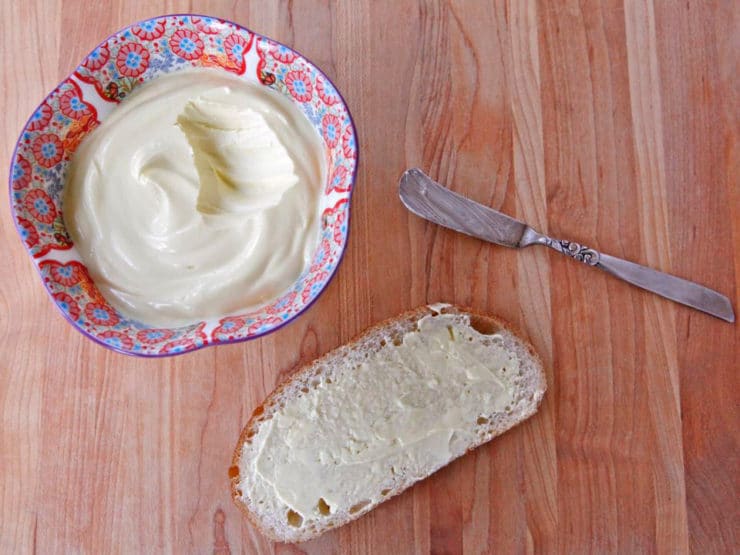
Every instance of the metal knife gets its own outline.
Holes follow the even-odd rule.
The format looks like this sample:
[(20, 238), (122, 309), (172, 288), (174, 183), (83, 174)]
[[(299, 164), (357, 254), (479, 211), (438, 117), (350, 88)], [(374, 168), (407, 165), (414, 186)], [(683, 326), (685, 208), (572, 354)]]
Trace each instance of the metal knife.
[(603, 253), (571, 241), (550, 238), (536, 231), (524, 223), (453, 192), (434, 181), (418, 169), (409, 169), (402, 175), (399, 186), (399, 196), (404, 205), (413, 213), (432, 222), (474, 237), (507, 247), (520, 248), (536, 245), (544, 245), (583, 263), (598, 268), (639, 287), (729, 322), (734, 322), (735, 318), (732, 306), (728, 298), (715, 291), (695, 283), (631, 262)]

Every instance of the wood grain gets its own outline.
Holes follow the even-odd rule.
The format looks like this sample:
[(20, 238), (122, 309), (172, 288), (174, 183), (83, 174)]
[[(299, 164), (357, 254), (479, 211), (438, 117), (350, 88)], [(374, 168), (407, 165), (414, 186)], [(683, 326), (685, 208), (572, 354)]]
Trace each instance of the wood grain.
[[(738, 6), (732, 1), (596, 0), (463, 2), (313, 1), (298, 2), (13, 0), (2, 2), (2, 157), (7, 168), (17, 133), (36, 105), (98, 41), (119, 27), (159, 13), (192, 11), (227, 17), (295, 47), (324, 68), (346, 97), (359, 128), (361, 155), (348, 252), (336, 278), (313, 308), (293, 324), (263, 339), (163, 360), (140, 360), (111, 353), (80, 336), (54, 310), (16, 234), (6, 202), (0, 209), (4, 259), (0, 277), (0, 553), (727, 553), (740, 551), (738, 327), (663, 300), (542, 249), (517, 252), (491, 246), (426, 223), (408, 214), (396, 199), (396, 183), (403, 169), (418, 165), (455, 190), (527, 220), (538, 228), (718, 288), (736, 303), (740, 282), (740, 191), (738, 187)], [(550, 388), (538, 416), (351, 524), (301, 546), (271, 545), (242, 518), (230, 502), (226, 470), (238, 433), (251, 411), (290, 369), (336, 346), (378, 320), (425, 302), (447, 300), (495, 312), (523, 329), (545, 360)]]

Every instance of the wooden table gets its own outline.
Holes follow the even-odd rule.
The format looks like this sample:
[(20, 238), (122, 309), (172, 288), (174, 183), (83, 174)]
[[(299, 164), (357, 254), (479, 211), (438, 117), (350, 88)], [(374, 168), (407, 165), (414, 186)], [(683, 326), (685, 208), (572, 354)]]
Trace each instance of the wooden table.
[[(517, 253), (444, 230), (408, 215), (396, 198), (397, 179), (405, 168), (418, 165), (459, 192), (524, 219), (544, 230), (718, 288), (736, 302), (740, 275), (740, 191), (738, 187), (738, 8), (732, 1), (614, 1), (378, 2), (311, 2), (6, 0), (2, 2), (2, 165), (7, 168), (17, 133), (36, 105), (100, 39), (121, 26), (160, 13), (193, 11), (227, 17), (297, 48), (326, 71), (346, 97), (359, 129), (361, 154), (348, 251), (336, 278), (312, 309), (290, 326), (259, 340), (162, 360), (130, 359), (97, 346), (69, 326), (50, 303), (14, 229), (6, 202), (0, 203), (3, 256), (0, 277), (0, 553), (553, 553), (719, 553), (739, 550), (738, 524), (738, 327), (646, 293), (541, 248)], [(227, 468), (238, 433), (253, 408), (293, 368), (336, 346), (378, 320), (423, 303), (445, 299), (497, 313), (520, 327), (542, 353), (550, 387), (539, 413), (529, 421), (450, 466), (356, 522), (298, 547), (271, 544), (243, 519), (229, 499)]]

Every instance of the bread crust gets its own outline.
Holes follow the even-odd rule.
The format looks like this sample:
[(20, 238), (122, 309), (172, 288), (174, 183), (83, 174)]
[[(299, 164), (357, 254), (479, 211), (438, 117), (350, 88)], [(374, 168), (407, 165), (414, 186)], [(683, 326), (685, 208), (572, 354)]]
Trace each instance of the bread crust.
[[(532, 358), (536, 372), (537, 387), (544, 393), (547, 387), (543, 363), (539, 355), (530, 342), (524, 338), (519, 329), (500, 317), (484, 313), (474, 309), (451, 304), (439, 303), (440, 311), (433, 309), (433, 305), (423, 305), (381, 321), (354, 336), (351, 340), (325, 353), (320, 357), (303, 365), (293, 373), (282, 380), (260, 405), (256, 407), (239, 436), (233, 455), (229, 473), (232, 499), (238, 508), (263, 535), (277, 542), (286, 542), (291, 541), (277, 535), (270, 529), (263, 526), (258, 517), (240, 500), (239, 483), (239, 464), (244, 445), (257, 431), (258, 425), (263, 421), (259, 418), (273, 405), (275, 400), (286, 387), (310, 374), (316, 365), (328, 360), (341, 348), (354, 348), (364, 339), (402, 322), (414, 323), (426, 316), (436, 313), (468, 315), (474, 328), (473, 320), (477, 318), (483, 323), (508, 332), (518, 340)], [(369, 508), (327, 525), (321, 533), (355, 520), (378, 505)], [(469, 452), (522, 422), (531, 416), (531, 414), (513, 425), (502, 430), (496, 430), (491, 437), (470, 446), (465, 453)], [(383, 502), (401, 493), (413, 485), (413, 483), (396, 488), (388, 493)], [(300, 542), (306, 541), (319, 535), (307, 531), (295, 541)], [(539, 397), (532, 413), (536, 413), (543, 397)]]

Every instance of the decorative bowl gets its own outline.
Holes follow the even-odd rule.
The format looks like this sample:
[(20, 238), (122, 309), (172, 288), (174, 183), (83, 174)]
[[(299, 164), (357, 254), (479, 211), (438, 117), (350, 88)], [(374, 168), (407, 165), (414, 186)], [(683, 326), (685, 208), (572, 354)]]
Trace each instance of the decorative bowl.
[[(347, 106), (334, 85), (314, 64), (292, 49), (230, 21), (196, 14), (175, 14), (148, 19), (122, 29), (101, 43), (44, 99), (26, 123), (13, 152), (9, 180), (11, 209), (15, 224), (51, 298), (71, 324), (94, 341), (121, 353), (145, 356), (167, 356), (191, 351), (210, 345), (226, 344), (259, 337), (283, 326), (307, 309), (325, 288), (339, 266), (348, 238), (349, 208), (358, 160), (356, 131)], [(120, 314), (103, 298), (88, 272), (66, 230), (60, 207), (68, 160), (85, 135), (93, 130), (134, 87), (159, 75), (194, 67), (214, 67), (272, 88), (290, 97), (309, 119), (323, 140), (328, 163), (327, 179), (320, 200), (321, 221), (320, 242), (311, 263), (286, 294), (258, 310), (233, 316), (209, 319), (178, 328), (154, 328)]]

